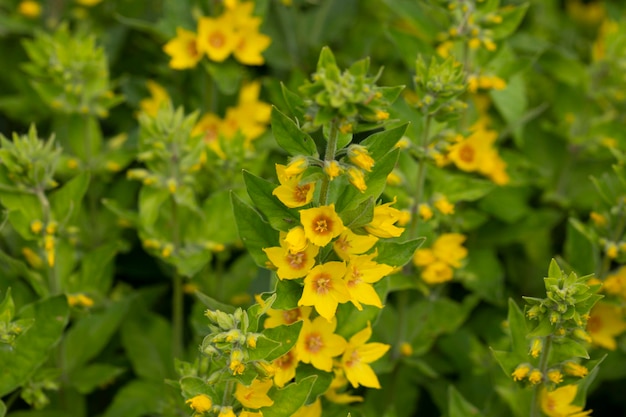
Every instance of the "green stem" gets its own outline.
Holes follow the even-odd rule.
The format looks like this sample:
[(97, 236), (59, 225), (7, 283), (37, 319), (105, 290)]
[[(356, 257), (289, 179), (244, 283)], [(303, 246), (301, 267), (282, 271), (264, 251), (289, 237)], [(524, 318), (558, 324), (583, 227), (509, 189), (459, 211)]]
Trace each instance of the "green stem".
[(184, 303), (182, 287), (182, 276), (176, 271), (173, 278), (172, 307), (172, 352), (174, 357), (181, 358), (183, 353), (183, 315)]
[[(626, 226), (626, 217), (624, 211), (624, 206), (621, 201), (618, 208), (619, 214), (620, 212), (619, 219), (617, 225), (618, 226), (613, 229), (613, 233), (610, 238), (611, 242), (615, 242), (623, 235), (624, 229)], [(611, 262), (611, 258), (605, 253), (603, 257), (601, 267), (598, 274), (598, 278), (603, 278), (608, 272), (610, 268)]]
[[(324, 157), (324, 161), (327, 162), (333, 161), (335, 158), (338, 136), (338, 130), (337, 123), (334, 119), (331, 123), (329, 135), (326, 150)], [(320, 205), (327, 205), (328, 196), (328, 192), (330, 181), (329, 176), (324, 176), (321, 186), (320, 193)]]
[[(545, 344), (541, 352), (540, 362), (539, 365), (539, 369), (543, 376), (545, 377), (548, 366), (548, 361), (550, 353), (552, 341), (552, 336), (548, 335), (545, 340)], [(534, 387), (531, 408), (530, 417), (540, 417), (541, 415), (540, 406), (538, 396), (541, 385), (540, 383)]]
[(424, 186), (427, 168), (426, 154), (428, 146), (428, 141), (432, 117), (430, 114), (426, 114), (425, 116), (424, 126), (420, 142), (421, 153), (420, 151), (421, 158), (419, 164), (416, 182), (415, 200), (411, 208), (411, 221), (409, 233), (410, 239), (415, 237), (418, 219), (419, 206), (423, 197)]

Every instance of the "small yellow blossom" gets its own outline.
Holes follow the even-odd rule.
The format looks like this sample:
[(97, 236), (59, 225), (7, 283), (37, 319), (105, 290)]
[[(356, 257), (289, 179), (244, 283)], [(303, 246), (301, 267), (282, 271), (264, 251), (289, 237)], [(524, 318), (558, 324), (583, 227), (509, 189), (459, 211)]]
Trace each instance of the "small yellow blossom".
[(319, 247), (314, 245), (309, 245), (302, 251), (298, 252), (294, 252), (290, 250), (289, 246), (272, 247), (263, 249), (271, 263), (277, 268), (277, 276), (281, 279), (294, 279), (304, 277), (315, 264), (315, 258), (319, 251)]
[(197, 48), (200, 53), (206, 53), (210, 60), (217, 62), (222, 62), (228, 58), (234, 51), (237, 46), (238, 40), (231, 19), (227, 16), (223, 15), (216, 18), (206, 17), (201, 18), (198, 23), (198, 31)]
[(379, 343), (366, 343), (370, 338), (372, 334), (371, 326), (368, 321), (368, 326), (355, 334), (349, 340), (341, 360), (341, 364), (344, 370), (346, 377), (354, 388), (361, 386), (373, 388), (381, 388), (380, 384), (376, 375), (369, 364), (375, 361), (384, 355), (389, 350), (390, 345)]
[(513, 377), (514, 381), (520, 381), (527, 377), (530, 371), (530, 366), (527, 364), (521, 364), (516, 367), (516, 368), (511, 375)]
[(439, 236), (432, 246), (433, 253), (436, 258), (452, 267), (457, 268), (461, 267), (461, 261), (467, 257), (468, 252), (466, 248), (462, 246), (462, 245), (466, 238), (464, 235), (457, 233), (446, 233)]
[(347, 343), (343, 337), (334, 333), (337, 323), (334, 317), (329, 321), (319, 315), (312, 321), (305, 319), (297, 341), (296, 347), (300, 361), (311, 364), (316, 368), (328, 372), (332, 371), (333, 363), (333, 358), (342, 354), (345, 350)]
[(334, 204), (317, 207), (308, 209), (300, 210), (300, 220), (304, 229), (305, 235), (312, 244), (322, 247), (326, 245), (334, 238), (340, 235), (346, 229), (341, 218), (336, 214)]
[(176, 30), (177, 34), (175, 38), (166, 43), (163, 47), (164, 52), (168, 54), (171, 58), (169, 64), (170, 68), (179, 70), (192, 68), (196, 66), (202, 57), (202, 55), (198, 49), (196, 33), (178, 27)]
[(440, 261), (436, 261), (429, 265), (422, 271), (421, 276), (422, 280), (428, 284), (434, 285), (450, 281), (453, 277), (453, 269), (448, 265), (444, 262)]
[(419, 205), (418, 210), (419, 214), (422, 219), (426, 221), (432, 218), (433, 216), (433, 212), (431, 208), (428, 204), (423, 203)]
[(272, 363), (276, 369), (273, 377), (274, 383), (277, 387), (282, 387), (288, 382), (295, 378), (296, 370), (298, 363), (298, 359), (296, 349), (292, 349), (284, 355), (274, 360)]
[(409, 357), (413, 355), (413, 348), (410, 343), (406, 342), (403, 342), (400, 346), (400, 351), (401, 355), (405, 357)]
[(617, 246), (614, 242), (610, 242), (606, 245), (605, 250), (607, 257), (611, 259), (615, 259), (618, 255), (619, 251)]
[(386, 180), (386, 184), (390, 186), (398, 186), (402, 184), (403, 183), (403, 179), (401, 175), (396, 171), (395, 170), (391, 172), (387, 176)]
[(283, 175), (289, 178), (300, 175), (305, 171), (308, 166), (308, 161), (306, 157), (302, 156), (298, 156), (293, 158), (290, 162), (285, 168), (282, 175)]
[(540, 383), (543, 379), (543, 375), (541, 371), (540, 371), (536, 369), (532, 370), (528, 376), (528, 380), (531, 384), (536, 385)]
[(220, 409), (218, 416), (219, 417), (237, 417), (233, 410), (232, 406), (221, 406)]
[(563, 380), (563, 375), (560, 370), (556, 369), (552, 369), (547, 372), (547, 376), (550, 381), (556, 384), (560, 384)]
[(626, 322), (623, 311), (620, 307), (613, 306), (607, 303), (599, 302), (592, 308), (589, 319), (587, 323), (587, 330), (594, 345), (605, 348), (609, 350), (614, 350), (618, 347), (615, 338), (626, 330)]
[(212, 400), (207, 395), (203, 394), (199, 394), (187, 400), (186, 400), (185, 404), (189, 404), (190, 408), (196, 412), (201, 414), (206, 412), (210, 410), (213, 404)]
[(331, 181), (342, 173), (343, 170), (337, 161), (333, 160), (331, 161), (325, 161), (324, 164), (324, 169), (323, 167), (324, 172), (329, 178)]
[(18, 12), (22, 15), (30, 19), (34, 19), (39, 17), (42, 12), (42, 7), (38, 2), (29, 0), (21, 1), (18, 7)]
[(588, 371), (587, 367), (584, 366), (572, 361), (568, 361), (563, 365), (563, 369), (566, 374), (572, 376), (583, 378), (588, 375), (589, 371)]
[(286, 206), (290, 208), (302, 207), (312, 201), (315, 185), (314, 183), (309, 183), (301, 184), (301, 180), (302, 174), (293, 176), (289, 176), (285, 174), (285, 166), (278, 164), (277, 163), (276, 168), (280, 185), (275, 188), (272, 193), (274, 195)]
[(43, 222), (39, 220), (34, 220), (30, 225), (30, 229), (32, 233), (37, 234), (41, 233), (41, 232), (43, 229)]
[(396, 203), (396, 198), (391, 202), (379, 205), (374, 208), (373, 220), (364, 227), (369, 233), (380, 238), (385, 238), (398, 237), (404, 232), (404, 228), (395, 226), (395, 224), (399, 219), (401, 214), (399, 209), (397, 209), (390, 206)]
[(542, 340), (540, 338), (536, 338), (532, 341), (529, 353), (533, 358), (537, 358), (542, 350), (543, 346)]
[(447, 215), (454, 214), (454, 204), (450, 203), (445, 196), (440, 196), (434, 201), (434, 205), (442, 214)]
[(347, 152), (350, 162), (366, 171), (371, 172), (373, 165), (374, 167), (375, 162), (369, 153), (366, 147), (359, 145), (352, 145), (348, 148)]
[(150, 97), (141, 100), (139, 104), (140, 109), (147, 114), (152, 117), (156, 117), (160, 108), (161, 108), (163, 104), (170, 101), (170, 98), (167, 90), (157, 83), (151, 80), (146, 81), (146, 85), (150, 93)]
[(346, 275), (347, 269), (344, 262), (338, 262), (332, 261), (315, 266), (307, 275), (304, 280), (304, 287), (302, 295), (298, 303), (299, 306), (314, 306), (319, 315), (330, 321), (334, 317), (338, 304), (350, 301), (351, 297), (349, 290), (346, 283), (342, 278)]
[(317, 398), (312, 404), (306, 405), (301, 406), (291, 417), (322, 417), (322, 406), (321, 399)]
[(312, 308), (308, 306), (302, 306), (286, 310), (268, 309), (267, 313), (268, 317), (264, 320), (264, 328), (273, 328), (282, 325), (290, 325), (301, 320), (308, 319), (312, 311)]
[(22, 248), (22, 254), (30, 266), (35, 269), (41, 269), (43, 266), (43, 260), (31, 249), (27, 247), (23, 247), (25, 248)]
[(376, 263), (373, 259), (377, 253), (367, 255), (356, 255), (350, 256), (345, 277), (344, 277), (351, 299), (350, 301), (360, 310), (362, 310), (361, 303), (382, 308), (382, 303), (378, 295), (372, 285), (391, 273), (394, 268), (388, 265)]
[(355, 187), (361, 192), (367, 191), (367, 186), (363, 172), (361, 169), (354, 167), (348, 167), (347, 172), (348, 178), (351, 184)]

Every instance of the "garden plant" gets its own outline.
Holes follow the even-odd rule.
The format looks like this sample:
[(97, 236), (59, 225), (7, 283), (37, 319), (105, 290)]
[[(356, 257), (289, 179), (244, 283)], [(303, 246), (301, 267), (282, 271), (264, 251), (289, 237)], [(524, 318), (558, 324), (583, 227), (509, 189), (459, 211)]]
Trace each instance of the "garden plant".
[(626, 43), (626, 3), (591, 0), (0, 0), (0, 273), (0, 417), (139, 417), (143, 416), (272, 417), (466, 417), (569, 417), (626, 415)]

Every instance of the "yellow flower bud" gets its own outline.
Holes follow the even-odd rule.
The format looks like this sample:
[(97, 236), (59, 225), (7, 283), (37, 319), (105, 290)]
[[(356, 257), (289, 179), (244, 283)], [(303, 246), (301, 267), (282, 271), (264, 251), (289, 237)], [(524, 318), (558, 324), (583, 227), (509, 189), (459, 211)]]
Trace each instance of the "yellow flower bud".
[(530, 366), (527, 364), (521, 364), (516, 367), (516, 368), (511, 375), (513, 377), (514, 381), (520, 381), (522, 380), (529, 374), (530, 370)]
[(324, 169), (323, 167), (324, 172), (329, 178), (331, 181), (342, 173), (343, 170), (338, 162), (334, 160), (330, 161), (325, 161), (324, 164)]
[(538, 370), (536, 369), (531, 371), (528, 377), (528, 379), (531, 384), (536, 385), (540, 383), (543, 379), (543, 374)]
[(35, 234), (39, 234), (43, 229), (43, 225), (42, 221), (38, 220), (33, 220), (35, 221), (31, 222), (30, 227), (31, 232)]

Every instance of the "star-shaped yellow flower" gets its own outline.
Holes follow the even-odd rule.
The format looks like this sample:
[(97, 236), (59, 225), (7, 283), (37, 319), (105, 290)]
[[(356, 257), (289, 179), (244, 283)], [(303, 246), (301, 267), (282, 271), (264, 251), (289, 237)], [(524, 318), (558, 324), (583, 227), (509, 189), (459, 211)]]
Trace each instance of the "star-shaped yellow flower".
[(305, 319), (296, 346), (298, 357), (302, 362), (312, 364), (315, 368), (329, 372), (332, 370), (334, 357), (341, 355), (344, 351), (347, 343), (345, 339), (339, 335), (334, 334), (336, 326), (336, 318), (329, 321), (321, 317), (317, 317), (312, 321)]
[(581, 417), (588, 416), (593, 410), (583, 411), (583, 407), (571, 404), (576, 396), (578, 387), (575, 385), (567, 385), (549, 392), (545, 387), (541, 388), (539, 399), (542, 411), (549, 417)]
[(184, 29), (180, 27), (176, 29), (177, 33), (176, 37), (165, 44), (163, 49), (171, 58), (169, 65), (171, 68), (181, 70), (195, 67), (203, 56), (198, 50), (196, 33)]
[(305, 235), (313, 244), (321, 247), (326, 245), (334, 238), (340, 235), (346, 229), (341, 219), (335, 211), (334, 203), (330, 205), (317, 207), (300, 211), (300, 220), (305, 232)]
[(324, 264), (315, 266), (307, 275), (304, 280), (304, 288), (303, 293), (298, 303), (299, 306), (314, 306), (317, 312), (323, 317), (328, 320), (333, 320), (338, 304), (350, 301), (350, 294), (346, 284), (343, 278), (347, 271), (345, 263), (341, 262), (329, 262)]
[(341, 362), (343, 368), (346, 376), (355, 389), (360, 385), (372, 388), (380, 388), (380, 384), (376, 375), (369, 364), (375, 361), (384, 355), (389, 350), (390, 345), (379, 343), (366, 343), (372, 335), (372, 329), (368, 322), (368, 326), (351, 337), (348, 343), (345, 351), (342, 357)]
[(345, 279), (352, 303), (360, 310), (362, 310), (361, 303), (375, 306), (379, 308), (383, 307), (381, 301), (372, 284), (378, 281), (392, 272), (394, 268), (388, 265), (376, 263), (373, 259), (376, 255), (375, 254), (351, 256), (348, 263)]
[(249, 408), (256, 409), (273, 405), (274, 401), (266, 393), (272, 388), (273, 384), (272, 380), (270, 379), (263, 380), (255, 379), (248, 387), (240, 383), (237, 383), (235, 393), (235, 397), (244, 407)]

